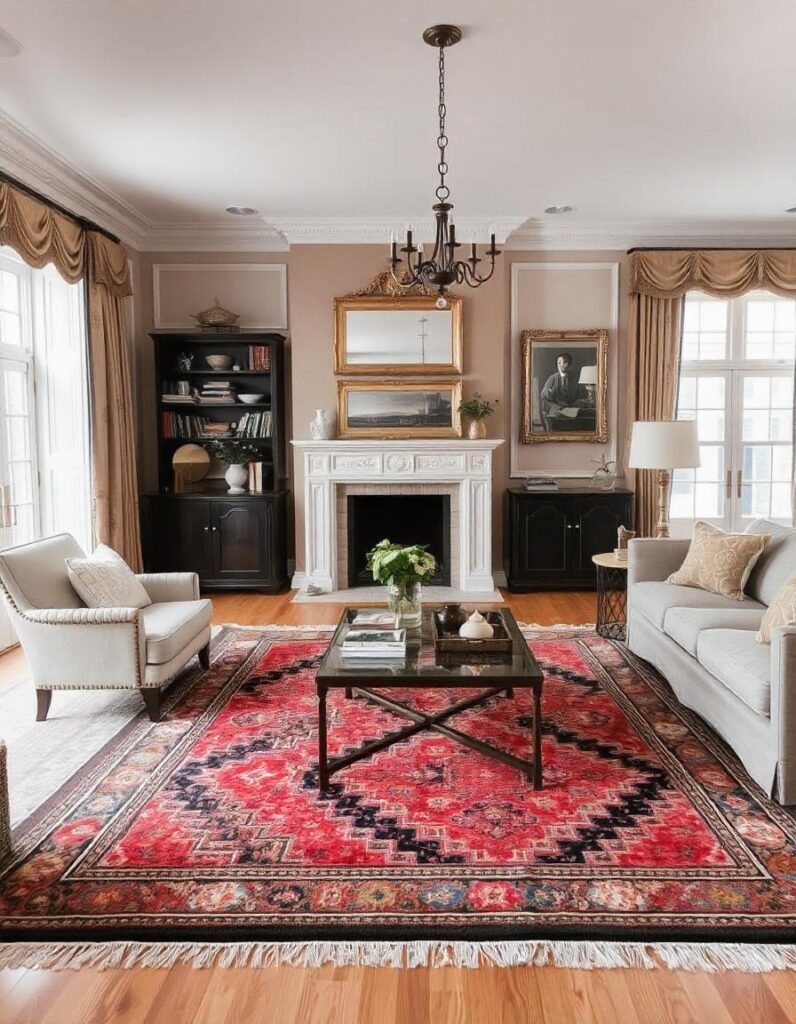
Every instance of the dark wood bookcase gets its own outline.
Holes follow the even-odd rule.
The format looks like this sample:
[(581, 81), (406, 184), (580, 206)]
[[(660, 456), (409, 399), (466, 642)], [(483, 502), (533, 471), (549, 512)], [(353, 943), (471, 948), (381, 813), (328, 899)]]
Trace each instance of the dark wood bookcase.
[[(280, 334), (249, 331), (218, 333), (160, 331), (153, 333), (156, 388), (158, 491), (145, 497), (142, 512), (144, 555), (147, 571), (197, 571), (203, 587), (215, 589), (255, 589), (273, 593), (287, 586), (287, 519), (284, 337)], [(263, 463), (263, 492), (229, 495), (224, 479), (208, 478), (193, 485), (188, 492), (175, 493), (172, 457), (183, 443), (207, 444), (210, 439), (199, 435), (166, 436), (163, 413), (237, 423), (244, 414), (265, 411), (271, 411), (271, 436), (240, 438), (258, 449), (258, 460)], [(267, 399), (255, 405), (222, 403), (180, 404), (164, 401), (163, 394), (178, 381), (188, 381), (199, 390), (208, 381), (232, 381), (238, 393), (263, 393)], [(268, 350), (268, 368), (249, 369), (249, 346), (261, 346)], [(213, 370), (205, 360), (205, 355), (229, 355), (241, 369)], [(182, 353), (194, 356), (189, 370), (180, 369), (179, 359)]]

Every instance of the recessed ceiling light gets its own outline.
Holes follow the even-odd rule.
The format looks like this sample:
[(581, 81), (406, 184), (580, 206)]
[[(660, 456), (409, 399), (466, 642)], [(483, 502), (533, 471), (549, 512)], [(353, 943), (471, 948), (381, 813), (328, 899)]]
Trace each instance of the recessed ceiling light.
[(794, 207), (786, 208), (785, 212), (788, 213), (792, 214), (796, 214), (796, 206), (792, 206)]
[(0, 29), (0, 57), (7, 58), (17, 57), (22, 51), (22, 46), (6, 32)]
[(226, 212), (233, 215), (246, 216), (256, 215), (258, 211), (254, 208), (246, 206), (231, 206), (226, 208)]
[(552, 215), (565, 214), (573, 211), (574, 208), (570, 205), (554, 205), (546, 208), (544, 212)]

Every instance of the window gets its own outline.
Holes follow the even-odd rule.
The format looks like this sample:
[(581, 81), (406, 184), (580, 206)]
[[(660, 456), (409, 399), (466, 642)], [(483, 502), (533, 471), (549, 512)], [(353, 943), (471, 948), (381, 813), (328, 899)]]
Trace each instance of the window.
[(685, 298), (681, 368), (676, 417), (697, 420), (702, 465), (696, 470), (676, 470), (673, 475), (671, 514), (674, 535), (688, 535), (695, 518), (703, 519), (729, 530), (742, 531), (753, 518), (766, 517), (787, 524), (791, 522), (791, 500), (794, 358), (796, 354), (796, 302), (764, 292), (755, 292), (729, 301), (692, 292)]
[[(30, 541), (40, 536), (62, 531), (71, 532), (86, 549), (92, 545), (86, 349), (82, 286), (66, 284), (54, 268), (31, 269), (10, 248), (0, 248), (0, 548)], [(0, 604), (0, 651), (13, 641), (4, 608)]]

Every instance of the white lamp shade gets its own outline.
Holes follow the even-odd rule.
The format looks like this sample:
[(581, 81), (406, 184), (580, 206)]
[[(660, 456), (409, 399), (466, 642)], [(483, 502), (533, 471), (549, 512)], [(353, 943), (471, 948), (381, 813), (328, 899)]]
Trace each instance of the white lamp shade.
[(633, 424), (628, 464), (629, 468), (654, 469), (696, 468), (701, 465), (696, 422), (692, 420), (679, 421), (638, 421)]
[(597, 376), (597, 366), (596, 365), (587, 365), (581, 368), (579, 379), (579, 384), (586, 385), (595, 385), (598, 383)]

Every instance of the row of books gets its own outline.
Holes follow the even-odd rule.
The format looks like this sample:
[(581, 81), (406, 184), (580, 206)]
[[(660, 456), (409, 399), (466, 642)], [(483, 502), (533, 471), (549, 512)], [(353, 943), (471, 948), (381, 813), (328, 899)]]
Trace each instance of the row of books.
[(248, 489), (250, 493), (262, 493), (264, 489), (263, 476), (263, 462), (248, 462)]
[(272, 427), (272, 414), (270, 410), (265, 410), (255, 413), (245, 413), (240, 419), (237, 425), (237, 432), (236, 436), (240, 437), (257, 438), (267, 438), (271, 437)]
[(250, 345), (248, 349), (248, 369), (268, 371), (271, 369), (271, 350), (269, 346), (259, 345)]
[(214, 380), (203, 383), (201, 391), (197, 396), (197, 401), (201, 404), (234, 404), (237, 399), (237, 395), (234, 385), (229, 381), (216, 381)]

